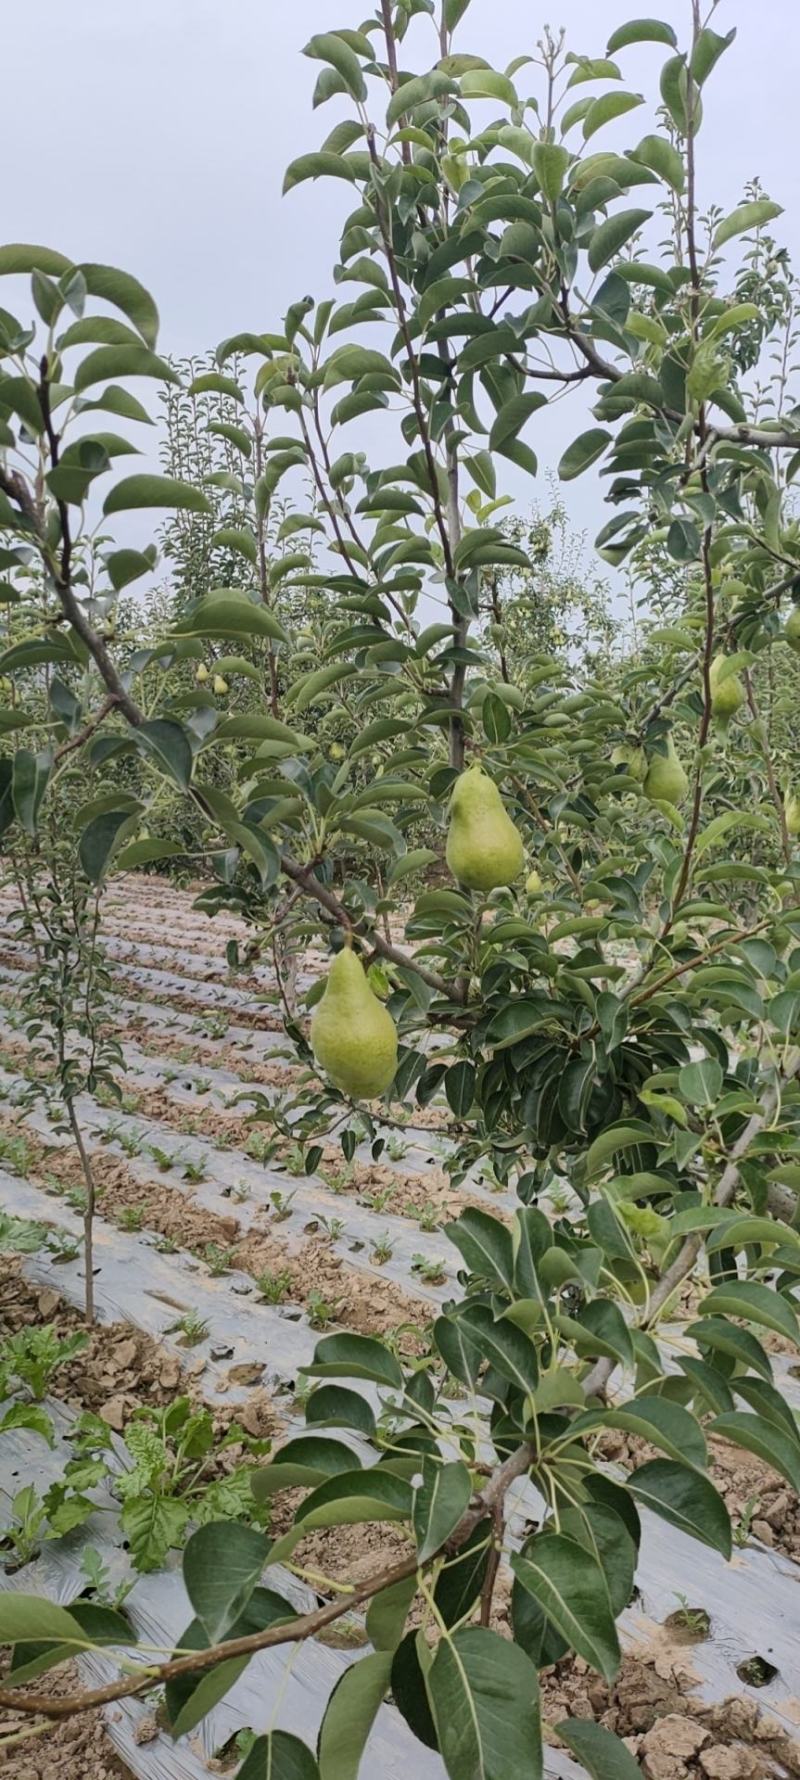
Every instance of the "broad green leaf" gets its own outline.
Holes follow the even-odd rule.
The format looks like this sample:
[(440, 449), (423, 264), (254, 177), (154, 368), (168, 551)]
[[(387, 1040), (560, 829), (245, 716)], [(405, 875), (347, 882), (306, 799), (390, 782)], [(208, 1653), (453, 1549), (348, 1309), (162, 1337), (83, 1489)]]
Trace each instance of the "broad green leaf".
[(417, 1590), (417, 1579), (415, 1574), (392, 1585), (373, 1597), (367, 1610), (366, 1619), (367, 1635), (376, 1650), (394, 1653), (402, 1636), (411, 1603)]
[(559, 462), (558, 475), (561, 480), (570, 480), (580, 475), (604, 454), (608, 445), (612, 442), (612, 435), (604, 428), (592, 428), (580, 435), (568, 448)]
[[(42, 1597), (4, 1590), (0, 1595), (0, 1640), (5, 1644), (13, 1645), (19, 1642), (40, 1642), (44, 1640), (85, 1642), (84, 1634), (78, 1622), (68, 1610)], [(8, 250), (0, 250), (0, 273), (3, 269), (3, 252)]]
[(488, 68), (468, 69), (461, 77), (461, 89), (466, 98), (485, 98), (496, 99), (513, 107), (519, 104), (518, 96), (512, 82), (507, 76)]
[(358, 671), (352, 664), (340, 662), (330, 664), (304, 676), (290, 687), (284, 702), (299, 712), (305, 710), (334, 686), (347, 679), (353, 678)]
[(735, 27), (723, 37), (706, 25), (698, 34), (694, 44), (690, 65), (692, 77), (698, 86), (702, 86), (721, 56), (734, 40), (737, 34)]
[(633, 152), (634, 158), (642, 163), (653, 171), (679, 195), (683, 190), (685, 178), (683, 160), (681, 156), (671, 143), (664, 137), (652, 134), (644, 137)]
[(112, 488), (105, 500), (103, 510), (106, 516), (117, 512), (142, 508), (159, 508), (182, 509), (200, 513), (211, 513), (212, 509), (209, 501), (202, 491), (191, 484), (174, 478), (157, 475), (138, 474), (123, 479)]
[(603, 222), (594, 230), (589, 243), (588, 257), (591, 270), (595, 273), (617, 256), (626, 243), (641, 229), (653, 212), (641, 209), (631, 209), (616, 213)]
[(534, 1391), (539, 1377), (536, 1347), (523, 1330), (504, 1318), (496, 1321), (487, 1305), (475, 1305), (455, 1312), (456, 1319), (483, 1358), (489, 1361), (493, 1368), (525, 1395)]
[(136, 819), (128, 809), (117, 809), (102, 813), (90, 821), (81, 836), (78, 849), (81, 866), (90, 881), (97, 884), (102, 880), (116, 848), (121, 842), (125, 834), (129, 832)]
[(318, 1748), (320, 1780), (358, 1780), (361, 1763), (373, 1723), (390, 1684), (392, 1650), (375, 1652), (354, 1663), (345, 1672), (330, 1694), (320, 1730)]
[(278, 1730), (257, 1739), (238, 1771), (237, 1780), (320, 1780), (318, 1765), (312, 1753), (302, 1741), (290, 1733)]
[(594, 1426), (620, 1428), (660, 1448), (671, 1458), (704, 1468), (707, 1458), (706, 1442), (700, 1424), (685, 1408), (663, 1396), (644, 1394), (612, 1409), (594, 1412), (580, 1418), (573, 1424), (576, 1434)]
[(147, 573), (151, 573), (154, 566), (154, 559), (148, 554), (130, 548), (126, 548), (110, 553), (104, 562), (112, 585), (117, 593), (135, 580)]
[(725, 217), (716, 228), (712, 243), (714, 250), (718, 250), (734, 237), (748, 231), (756, 230), (783, 213), (783, 207), (768, 199), (756, 199), (740, 205)]
[(442, 1759), (450, 1780), (513, 1780), (542, 1780), (542, 1757), (537, 1670), (522, 1650), (488, 1628), (464, 1628), (441, 1640), (426, 1682)]
[(78, 364), (74, 379), (75, 392), (80, 393), (92, 385), (108, 378), (138, 376), (152, 377), (164, 382), (180, 384), (179, 375), (169, 363), (144, 346), (99, 346)]
[(623, 1742), (610, 1730), (592, 1720), (572, 1718), (558, 1723), (555, 1727), (558, 1735), (594, 1780), (641, 1780), (642, 1770)]
[(795, 1492), (800, 1492), (800, 1434), (794, 1440), (759, 1415), (736, 1411), (719, 1415), (711, 1425), (710, 1431), (712, 1435), (729, 1441), (755, 1454), (784, 1478)]
[(569, 150), (554, 143), (537, 142), (533, 149), (533, 166), (543, 194), (549, 203), (556, 203), (561, 193), (570, 159)]
[(469, 1473), (465, 1465), (459, 1461), (443, 1464), (433, 1459), (424, 1459), (422, 1466), (422, 1482), (415, 1491), (412, 1517), (415, 1537), (417, 1542), (419, 1563), (423, 1563), (441, 1548), (457, 1527), (469, 1503), (472, 1487)]
[(700, 1061), (684, 1065), (678, 1073), (678, 1085), (681, 1097), (693, 1105), (710, 1109), (715, 1107), (723, 1086), (723, 1071), (718, 1061), (713, 1058), (705, 1058)]
[(347, 90), (358, 102), (363, 102), (368, 95), (360, 60), (341, 34), (334, 33), (323, 33), (312, 36), (304, 51), (307, 56), (321, 60), (333, 66), (341, 77)]
[(643, 103), (641, 95), (618, 91), (610, 91), (594, 100), (587, 113), (583, 123), (583, 136), (586, 141), (607, 123), (624, 114)]
[(282, 189), (284, 195), (295, 186), (309, 179), (316, 179), (320, 177), (339, 177), (352, 182), (355, 176), (353, 166), (346, 156), (319, 151), (315, 153), (309, 153), (296, 158), (288, 167), (285, 174)]
[(77, 269), (83, 275), (88, 293), (112, 304), (126, 314), (148, 347), (154, 348), (157, 340), (159, 321), (158, 310), (148, 291), (130, 274), (113, 267), (83, 262)]
[(509, 439), (515, 438), (529, 417), (545, 404), (546, 398), (538, 391), (514, 397), (499, 410), (492, 427), (489, 438), (489, 451), (499, 450)]
[(770, 1287), (752, 1280), (731, 1280), (715, 1288), (703, 1298), (698, 1308), (700, 1314), (731, 1316), (755, 1322), (784, 1336), (796, 1346), (800, 1346), (800, 1328), (795, 1312), (787, 1299)]
[(307, 1375), (319, 1377), (362, 1378), (392, 1389), (403, 1389), (403, 1375), (398, 1361), (384, 1344), (372, 1337), (355, 1334), (346, 1333), (327, 1336), (317, 1343), (313, 1364), (302, 1369)]
[(514, 1574), (520, 1583), (535, 1599), (546, 1616), (575, 1650), (610, 1683), (617, 1673), (621, 1659), (615, 1624), (604, 1574), (597, 1560), (574, 1540), (559, 1534), (543, 1533), (527, 1543), (524, 1557), (513, 1553), (511, 1561)]
[(272, 1461), (253, 1476), (253, 1493), (260, 1502), (285, 1488), (315, 1487), (327, 1477), (341, 1474), (353, 1470), (356, 1454), (342, 1442), (315, 1436), (300, 1436), (280, 1447)]
[(24, 244), (10, 244), (0, 246), (0, 275), (29, 274), (36, 270), (55, 278), (70, 270), (72, 262), (55, 250), (47, 247)]
[(17, 818), (25, 832), (32, 839), (36, 837), (40, 809), (52, 769), (53, 757), (48, 749), (35, 753), (27, 749), (18, 749), (13, 758), (12, 801)]
[(332, 1426), (353, 1428), (369, 1439), (375, 1437), (376, 1423), (372, 1408), (364, 1396), (345, 1387), (322, 1385), (314, 1390), (306, 1405), (306, 1426)]
[(254, 1529), (235, 1522), (219, 1521), (202, 1526), (189, 1537), (183, 1556), (183, 1580), (192, 1606), (211, 1644), (221, 1641), (244, 1609), (267, 1561), (269, 1541)]
[(157, 718), (141, 723), (134, 733), (140, 746), (173, 781), (182, 790), (187, 789), (191, 780), (192, 766), (192, 751), (184, 729), (175, 719)]
[(249, 598), (243, 591), (236, 589), (216, 589), (204, 596), (173, 628), (173, 635), (218, 638), (265, 637), (273, 641), (288, 641), (284, 627), (270, 608)]
[(732, 1541), (730, 1521), (724, 1502), (707, 1477), (683, 1465), (669, 1460), (657, 1459), (640, 1466), (629, 1475), (628, 1485), (636, 1499), (676, 1527), (730, 1558)]
[(217, 393), (227, 396), (238, 403), (242, 403), (244, 399), (243, 392), (235, 379), (218, 372), (204, 372), (193, 378), (186, 391), (190, 395), (209, 393)]
[(446, 1226), (445, 1233), (449, 1239), (459, 1250), (471, 1271), (480, 1276), (488, 1278), (503, 1287), (510, 1287), (513, 1280), (513, 1257), (511, 1233), (499, 1220), (477, 1208), (469, 1207), (460, 1216), (457, 1221)]
[[(113, 1646), (125, 1648), (135, 1643), (135, 1635), (126, 1615), (109, 1608), (79, 1599), (70, 1603), (68, 1612), (77, 1622), (87, 1647), (98, 1648)], [(32, 1643), (17, 1642), (13, 1648), (12, 1659), (7, 1678), (16, 1687), (75, 1655), (74, 1645), (47, 1640), (40, 1640)]]
[(647, 42), (659, 42), (672, 47), (676, 47), (677, 39), (673, 27), (667, 23), (653, 19), (636, 19), (628, 22), (615, 30), (607, 42), (607, 55), (613, 55), (618, 50), (634, 43)]

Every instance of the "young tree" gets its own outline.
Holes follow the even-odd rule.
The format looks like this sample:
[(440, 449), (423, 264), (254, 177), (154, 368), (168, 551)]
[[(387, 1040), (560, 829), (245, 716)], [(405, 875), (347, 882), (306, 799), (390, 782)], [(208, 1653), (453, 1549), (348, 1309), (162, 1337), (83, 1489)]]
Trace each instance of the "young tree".
[[(254, 1650), (298, 1641), (364, 1605), (373, 1652), (350, 1669), (328, 1704), (316, 1753), (278, 1729), (258, 1739), (241, 1776), (353, 1774), (386, 1691), (454, 1780), (542, 1774), (537, 1668), (573, 1649), (609, 1678), (620, 1661), (615, 1619), (631, 1593), (642, 1505), (727, 1555), (731, 1525), (706, 1469), (708, 1433), (757, 1452), (796, 1485), (800, 1446), (758, 1329), (798, 1341), (797, 1136), (800, 1019), (796, 784), (782, 782), (745, 678), (768, 651), (795, 648), (800, 541), (785, 500), (800, 444), (792, 406), (754, 414), (741, 375), (763, 319), (752, 293), (731, 301), (730, 242), (753, 254), (779, 206), (758, 193), (704, 229), (698, 217), (698, 143), (707, 83), (729, 45), (692, 3), (689, 41), (652, 19), (619, 27), (601, 58), (575, 55), (551, 38), (501, 72), (453, 43), (469, 1), (382, 3), (367, 25), (314, 36), (306, 51), (320, 66), (314, 104), (343, 96), (350, 114), (287, 172), (287, 189), (322, 176), (353, 190), (333, 282), (354, 295), (292, 305), (279, 335), (240, 334), (219, 348), (218, 367), (251, 355), (268, 428), (253, 503), (265, 515), (287, 472), (310, 471), (330, 558), (287, 570), (283, 588), (323, 590), (332, 616), (322, 661), (301, 660), (262, 583), (208, 590), (174, 625), (163, 655), (242, 638), (263, 664), (262, 708), (216, 719), (210, 706), (152, 716), (137, 699), (135, 661), (123, 678), (74, 578), (73, 534), (90, 482), (110, 466), (108, 435), (63, 447), (65, 421), (106, 377), (165, 373), (150, 299), (128, 277), (33, 248), (0, 250), (0, 271), (30, 271), (47, 338), (33, 358), (26, 331), (4, 314), (8, 459), (0, 479), (10, 569), (31, 549), (41, 561), (54, 621), (25, 652), (0, 661), (16, 683), (48, 659), (95, 664), (113, 739), (173, 776), (204, 816), (209, 854), (226, 853), (215, 902), (231, 898), (265, 929), (294, 918), (356, 954), (336, 969), (340, 1041), (326, 1018), (327, 1085), (314, 1110), (320, 1130), (360, 1080), (422, 1104), (442, 1093), (459, 1124), (456, 1172), (481, 1159), (518, 1190), (512, 1223), (470, 1208), (449, 1229), (463, 1262), (460, 1297), (444, 1308), (421, 1355), (343, 1333), (318, 1342), (304, 1438), (290, 1441), (263, 1472), (258, 1491), (307, 1490), (269, 1562), (280, 1563), (315, 1529), (386, 1520), (407, 1530), (408, 1554), (306, 1616), (257, 1587), (268, 1543), (248, 1528), (204, 1527), (187, 1545), (183, 1572), (196, 1617), (177, 1657), (73, 1698), (0, 1690), (14, 1710), (56, 1715), (137, 1692), (163, 1678), (174, 1733), (190, 1730)], [(601, 464), (615, 511), (597, 546), (615, 564), (649, 534), (686, 573), (686, 602), (641, 658), (599, 675), (529, 660), (517, 686), (481, 623), (492, 578), (531, 562), (496, 522), (497, 475), (507, 462), (533, 475), (536, 411), (575, 384), (593, 391), (593, 416), (560, 461), (564, 481)], [(627, 46), (645, 40), (660, 57), (660, 119), (624, 154), (601, 149), (603, 128), (643, 103), (622, 78)], [(151, 504), (207, 511), (206, 494), (184, 480), (131, 476), (113, 484), (104, 513)], [(81, 1638), (77, 1620), (13, 1598), (0, 1628), (24, 1664), (26, 1638)], [(627, 1750), (605, 1729), (570, 1719), (558, 1733), (593, 1774), (634, 1772)], [(597, 1434), (612, 1427), (643, 1437), (660, 1452), (617, 1484), (597, 1467)], [(443, 839), (449, 799), (453, 884), (410, 891), (434, 853), (407, 845), (420, 818)], [(508, 1525), (512, 1490), (531, 1478), (546, 1503), (542, 1525), (517, 1550)], [(319, 748), (313, 713), (332, 700), (357, 720), (341, 761)], [(337, 429), (388, 409), (386, 460), (373, 466)], [(82, 857), (98, 882), (128, 818), (111, 806)], [(238, 800), (210, 783), (205, 760), (244, 744)], [(63, 304), (93, 297), (120, 304), (127, 324), (87, 315), (57, 334)], [(500, 1562), (513, 1570), (512, 1643), (492, 1625)], [(673, 1371), (662, 1331), (692, 1279), (692, 1309)], [(405, 31), (416, 16), (431, 29), (430, 67), (404, 68)], [(666, 255), (641, 259), (640, 240), (658, 204), (670, 219)], [(385, 993), (400, 1043), (395, 1065), (358, 958)], [(6, 757), (0, 791), (7, 826), (21, 819), (17, 760)], [(726, 858), (728, 836), (770, 836), (771, 859)], [(522, 893), (523, 855), (548, 878), (547, 895)], [(366, 1056), (353, 1007), (382, 1035)], [(388, 907), (406, 929), (402, 946), (380, 924)], [(746, 798), (735, 774), (760, 751)], [(94, 349), (67, 372), (66, 354), (87, 341)], [(95, 404), (120, 411), (114, 385)], [(361, 1112), (379, 1146), (379, 1115)]]

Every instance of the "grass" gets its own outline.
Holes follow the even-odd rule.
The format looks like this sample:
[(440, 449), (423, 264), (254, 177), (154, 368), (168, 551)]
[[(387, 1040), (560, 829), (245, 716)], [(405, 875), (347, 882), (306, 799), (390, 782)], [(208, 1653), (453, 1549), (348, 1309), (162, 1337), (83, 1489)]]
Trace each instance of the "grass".
[(265, 1302), (272, 1305), (278, 1305), (284, 1301), (292, 1283), (290, 1272), (285, 1269), (278, 1272), (266, 1271), (257, 1276), (256, 1283), (260, 1298)]

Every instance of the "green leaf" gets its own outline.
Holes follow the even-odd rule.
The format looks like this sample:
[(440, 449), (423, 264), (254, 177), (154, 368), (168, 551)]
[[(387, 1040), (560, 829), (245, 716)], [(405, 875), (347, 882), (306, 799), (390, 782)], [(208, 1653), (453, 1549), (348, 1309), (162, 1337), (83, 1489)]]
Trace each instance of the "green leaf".
[(700, 1061), (683, 1066), (678, 1073), (678, 1086), (681, 1097), (693, 1105), (710, 1109), (715, 1107), (723, 1085), (723, 1070), (716, 1058), (704, 1058)]
[(318, 1748), (320, 1780), (358, 1780), (360, 1765), (373, 1723), (389, 1686), (392, 1663), (392, 1650), (376, 1652), (357, 1661), (346, 1671), (330, 1694), (320, 1730)]
[(328, 1477), (353, 1471), (355, 1456), (351, 1448), (340, 1441), (305, 1434), (289, 1441), (276, 1452), (274, 1459), (254, 1476), (252, 1486), (257, 1500), (263, 1501), (284, 1488), (315, 1487)]
[(125, 313), (145, 342), (151, 348), (155, 347), (158, 333), (159, 317), (155, 303), (146, 289), (130, 274), (113, 267), (83, 262), (77, 269), (83, 275), (88, 293), (110, 303)]
[(417, 1579), (415, 1574), (388, 1587), (373, 1597), (367, 1609), (366, 1620), (367, 1635), (376, 1650), (394, 1653), (402, 1636), (409, 1609), (417, 1589)]
[(615, 1623), (603, 1570), (595, 1558), (573, 1539), (558, 1534), (544, 1533), (527, 1542), (524, 1557), (513, 1553), (511, 1563), (516, 1578), (538, 1603), (547, 1618), (578, 1653), (610, 1683), (618, 1671), (621, 1658)]
[(471, 1271), (506, 1288), (511, 1288), (514, 1271), (511, 1233), (498, 1219), (477, 1208), (468, 1207), (456, 1221), (444, 1227), (447, 1237), (459, 1250)]
[[(94, 1648), (113, 1645), (125, 1648), (135, 1643), (135, 1635), (126, 1616), (112, 1609), (79, 1599), (70, 1603), (69, 1614), (76, 1620), (86, 1646)], [(14, 1646), (12, 1660), (8, 1675), (14, 1686), (19, 1686), (56, 1665), (73, 1657), (75, 1653), (74, 1645), (48, 1640), (27, 1643), (18, 1641)]]
[(616, 213), (599, 225), (591, 236), (588, 253), (589, 264), (592, 271), (597, 272), (617, 255), (628, 241), (641, 229), (653, 212), (641, 209), (631, 209)]
[(607, 44), (607, 54), (612, 55), (618, 50), (631, 44), (649, 41), (663, 43), (672, 47), (676, 47), (677, 39), (673, 27), (667, 23), (653, 19), (637, 19), (626, 23), (613, 32)]
[(312, 1753), (303, 1742), (292, 1734), (278, 1730), (257, 1739), (237, 1773), (237, 1780), (320, 1780), (318, 1765)]
[(172, 719), (159, 718), (143, 722), (135, 731), (136, 740), (143, 749), (181, 790), (187, 789), (191, 780), (192, 766), (192, 752), (186, 733), (180, 724)]
[(136, 1568), (143, 1572), (150, 1572), (161, 1568), (170, 1549), (181, 1544), (189, 1518), (189, 1509), (185, 1502), (146, 1491), (142, 1496), (129, 1499), (124, 1504), (120, 1520), (123, 1531), (129, 1542), (131, 1556)]
[(468, 1505), (472, 1489), (470, 1475), (465, 1465), (459, 1461), (443, 1464), (433, 1459), (425, 1458), (422, 1464), (422, 1482), (415, 1491), (412, 1517), (420, 1564), (439, 1550), (457, 1527)]
[(603, 455), (607, 447), (612, 441), (612, 435), (604, 428), (592, 428), (581, 434), (568, 448), (559, 462), (558, 475), (561, 480), (571, 480), (580, 475)]
[(146, 376), (174, 384), (180, 384), (179, 375), (170, 364), (144, 346), (99, 346), (81, 361), (75, 374), (74, 383), (75, 392), (79, 393), (97, 382), (114, 377)]
[(221, 1642), (245, 1608), (266, 1564), (269, 1544), (264, 1535), (238, 1522), (220, 1521), (201, 1526), (188, 1539), (183, 1558), (183, 1579), (192, 1607), (211, 1644)]
[(700, 1467), (705, 1466), (707, 1459), (706, 1441), (699, 1423), (684, 1407), (661, 1395), (643, 1395), (611, 1410), (592, 1412), (573, 1423), (576, 1434), (592, 1426), (620, 1428), (662, 1449), (668, 1457)]
[(706, 26), (699, 33), (694, 44), (690, 65), (692, 77), (698, 86), (702, 86), (721, 56), (734, 40), (737, 34), (735, 27), (723, 37)]
[(712, 244), (714, 251), (718, 250), (734, 237), (747, 231), (759, 229), (766, 223), (783, 213), (783, 206), (764, 198), (747, 202), (737, 207), (722, 220), (715, 231)]
[(165, 859), (179, 857), (185, 849), (177, 842), (150, 837), (145, 837), (122, 848), (117, 858), (119, 871), (133, 870), (144, 864)]
[(237, 589), (217, 589), (210, 592), (173, 627), (172, 635), (222, 638), (263, 637), (275, 641), (288, 641), (284, 627), (269, 607), (250, 599), (245, 593)]
[(557, 1724), (555, 1728), (559, 1736), (594, 1780), (641, 1780), (642, 1770), (626, 1746), (613, 1732), (589, 1719), (568, 1719)]
[(118, 593), (126, 586), (143, 575), (152, 572), (155, 561), (148, 555), (132, 548), (125, 548), (111, 553), (104, 561), (112, 586)]
[(641, 95), (613, 91), (602, 95), (594, 100), (587, 113), (583, 123), (583, 135), (585, 142), (607, 123), (644, 103)]
[(361, 1524), (368, 1521), (389, 1522), (410, 1520), (414, 1493), (406, 1480), (381, 1467), (373, 1466), (339, 1474), (327, 1479), (307, 1496), (296, 1511), (294, 1533), (301, 1537), (313, 1528)]
[(678, 194), (682, 193), (684, 186), (684, 168), (682, 156), (666, 138), (652, 134), (644, 137), (633, 153), (633, 158), (652, 170)]
[(493, 1368), (525, 1395), (534, 1391), (539, 1377), (536, 1347), (522, 1329), (506, 1319), (495, 1320), (488, 1306), (474, 1305), (455, 1313), (458, 1323), (484, 1359), (488, 1359)]
[(235, 379), (218, 372), (206, 372), (194, 377), (188, 387), (187, 394), (192, 395), (212, 392), (221, 394), (229, 397), (238, 403), (242, 403), (244, 399), (243, 392)]
[(347, 157), (321, 151), (298, 157), (290, 164), (285, 173), (282, 190), (284, 195), (295, 186), (309, 179), (316, 179), (320, 177), (340, 177), (352, 182), (354, 178), (354, 170)]
[(104, 503), (103, 511), (105, 516), (121, 511), (153, 507), (188, 510), (193, 512), (211, 514), (213, 510), (208, 499), (200, 490), (191, 484), (174, 478), (157, 475), (137, 474), (123, 479), (111, 489)]
[(372, 1337), (345, 1333), (326, 1336), (316, 1344), (313, 1364), (302, 1369), (307, 1375), (321, 1377), (345, 1377), (365, 1379), (392, 1389), (403, 1389), (403, 1373), (395, 1357), (383, 1343)]
[(35, 754), (27, 749), (19, 749), (13, 757), (12, 799), (16, 816), (25, 832), (32, 839), (36, 837), (39, 813), (52, 768), (52, 755), (48, 749)]
[(511, 80), (506, 76), (492, 69), (486, 68), (468, 69), (461, 77), (461, 90), (466, 98), (487, 98), (496, 99), (513, 107), (517, 107), (519, 103), (518, 96)]
[(636, 1498), (675, 1527), (719, 1551), (726, 1559), (730, 1559), (732, 1543), (730, 1520), (722, 1498), (707, 1478), (681, 1464), (667, 1460), (657, 1459), (640, 1466), (629, 1475), (628, 1486)]
[[(64, 1608), (42, 1597), (9, 1591), (0, 1593), (0, 1642), (12, 1645), (22, 1642), (40, 1642), (44, 1640), (86, 1642), (78, 1620)], [(0, 273), (3, 269), (3, 253), (9, 250), (0, 250)]]
[(539, 391), (516, 396), (502, 406), (494, 421), (489, 437), (489, 451), (499, 450), (507, 441), (516, 437), (529, 417), (546, 403), (546, 399)]
[(304, 676), (290, 687), (284, 702), (299, 712), (306, 709), (333, 686), (347, 679), (353, 678), (358, 670), (351, 663), (340, 662), (330, 664)]
[(700, 1314), (731, 1316), (755, 1322), (784, 1336), (796, 1346), (800, 1346), (800, 1327), (795, 1313), (787, 1299), (770, 1287), (755, 1281), (733, 1280), (715, 1288), (703, 1298), (698, 1308)]
[(711, 1425), (711, 1434), (729, 1441), (755, 1454), (784, 1478), (795, 1492), (800, 1493), (800, 1445), (797, 1438), (793, 1439), (759, 1415), (735, 1411), (718, 1416)]
[(427, 1679), (427, 1687), (442, 1759), (450, 1780), (511, 1780), (542, 1780), (542, 1756), (537, 1669), (521, 1649), (489, 1628), (464, 1628), (441, 1640)]
[(116, 847), (121, 841), (125, 833), (129, 832), (135, 818), (128, 809), (108, 811), (95, 817), (83, 831), (79, 844), (79, 858), (83, 871), (90, 881), (96, 884), (102, 880)]
[(354, 51), (340, 34), (324, 33), (313, 36), (303, 52), (307, 56), (322, 60), (335, 68), (341, 77), (346, 88), (357, 101), (362, 102), (367, 98), (367, 89), (360, 61)]
[(536, 142), (533, 149), (533, 167), (544, 197), (552, 204), (556, 203), (561, 193), (571, 157), (568, 149), (553, 143)]

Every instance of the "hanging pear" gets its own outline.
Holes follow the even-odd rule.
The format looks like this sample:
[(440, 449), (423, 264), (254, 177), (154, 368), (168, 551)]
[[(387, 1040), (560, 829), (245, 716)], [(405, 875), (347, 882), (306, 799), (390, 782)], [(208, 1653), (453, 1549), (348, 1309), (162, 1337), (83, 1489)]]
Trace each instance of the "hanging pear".
[(628, 775), (641, 783), (646, 776), (648, 763), (644, 750), (641, 746), (634, 746), (624, 742), (613, 749), (611, 756), (611, 765), (616, 766), (624, 766)]
[(687, 775), (677, 754), (671, 734), (667, 740), (667, 749), (666, 754), (657, 753), (650, 756), (648, 769), (643, 788), (645, 795), (652, 801), (665, 801), (677, 806), (683, 801), (688, 793), (689, 783)]
[(539, 897), (543, 891), (543, 883), (538, 870), (534, 868), (530, 872), (527, 878), (525, 887), (527, 895), (532, 898)]
[(726, 672), (727, 658), (724, 654), (719, 654), (711, 663), (709, 675), (711, 695), (711, 714), (724, 730), (746, 701), (746, 693), (739, 676), (734, 672)]
[(390, 1014), (371, 989), (360, 959), (348, 945), (336, 955), (330, 968), (325, 991), (313, 1014), (310, 1032), (311, 1044), (316, 1060), (338, 1088), (353, 1099), (370, 1100), (381, 1095), (394, 1079), (397, 1066), (397, 1032)]
[(784, 808), (787, 832), (792, 837), (800, 835), (800, 795), (787, 788), (784, 801)]
[(446, 848), (446, 862), (455, 879), (466, 888), (486, 893), (497, 887), (510, 885), (521, 873), (525, 861), (522, 838), (507, 812), (494, 782), (477, 763), (461, 774), (455, 784), (451, 798), (450, 819)]
[(800, 653), (800, 604), (795, 604), (786, 622), (783, 634), (786, 641), (794, 651)]

